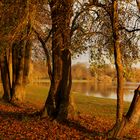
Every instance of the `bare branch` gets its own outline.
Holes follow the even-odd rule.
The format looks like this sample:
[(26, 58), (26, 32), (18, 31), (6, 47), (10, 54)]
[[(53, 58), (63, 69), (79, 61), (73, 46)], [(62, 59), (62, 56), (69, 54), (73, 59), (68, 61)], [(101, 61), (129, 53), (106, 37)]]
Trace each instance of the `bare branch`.
[(51, 60), (48, 48), (46, 47), (46, 43), (49, 39), (51, 35), (52, 31), (51, 29), (48, 35), (45, 40), (43, 40), (38, 32), (33, 28), (32, 28), (36, 35), (37, 35), (38, 39), (40, 42), (42, 46), (46, 56), (47, 60), (48, 72), (50, 80), (52, 80), (52, 73)]

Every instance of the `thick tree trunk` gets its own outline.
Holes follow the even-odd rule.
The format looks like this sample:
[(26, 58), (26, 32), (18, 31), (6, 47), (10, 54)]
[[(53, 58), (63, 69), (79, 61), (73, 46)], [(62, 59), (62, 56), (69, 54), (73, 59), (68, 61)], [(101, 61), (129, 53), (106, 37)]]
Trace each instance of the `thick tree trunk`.
[[(50, 117), (52, 117), (56, 118), (56, 100), (55, 102), (56, 95), (59, 91), (60, 89), (62, 77), (62, 65), (61, 52), (60, 48), (59, 43), (57, 43), (55, 34), (53, 34), (53, 40), (52, 44), (54, 49), (52, 53), (52, 57), (53, 63), (52, 61), (53, 68), (52, 75), (51, 84), (48, 97), (46, 101), (46, 105), (45, 105), (47, 109), (47, 112)], [(58, 36), (57, 37), (58, 39)]]
[(12, 97), (11, 101), (13, 102), (22, 101), (24, 100), (25, 90), (24, 92), (23, 80), (24, 64), (24, 59), (25, 49), (26, 41), (22, 41), (19, 43), (20, 47), (18, 45), (18, 49), (17, 47), (13, 48), (13, 75), (12, 90)]
[(140, 118), (140, 85), (135, 91), (133, 99), (129, 109), (126, 115), (125, 117), (124, 115), (124, 117), (120, 124), (116, 129), (113, 134), (113, 137), (116, 138), (120, 138), (124, 136), (130, 132), (138, 122)]
[(66, 117), (67, 119), (68, 111), (70, 97), (70, 93), (72, 81), (71, 76), (71, 52), (67, 49), (65, 49), (62, 53), (63, 66), (62, 69), (62, 79), (61, 84), (60, 93), (57, 93), (56, 100), (56, 105), (57, 119), (60, 120), (64, 120)]
[[(13, 70), (12, 87), (12, 98), (11, 100), (12, 102), (23, 101), (25, 97), (25, 88), (28, 82), (29, 82), (28, 75), (29, 77), (29, 72), (31, 56), (31, 43), (29, 39), (29, 38), (25, 40), (22, 40), (12, 48), (12, 58)], [(28, 25), (26, 27), (26, 34), (25, 34), (28, 38), (31, 28), (30, 23), (28, 23)]]
[(3, 85), (4, 93), (2, 98), (7, 102), (9, 102), (11, 98), (11, 90), (10, 77), (9, 68), (7, 60), (7, 58), (6, 54), (4, 55), (5, 54), (1, 54), (0, 61), (1, 75), (2, 83)]
[(53, 68), (52, 73), (52, 77), (50, 89), (48, 97), (46, 101), (45, 108), (46, 109), (49, 116), (57, 119), (62, 120), (66, 119), (68, 112), (69, 98), (71, 87), (71, 54), (69, 50), (71, 40), (70, 33), (70, 20), (72, 16), (72, 0), (67, 0), (63, 2), (59, 1), (55, 2), (56, 1), (52, 0), (50, 4), (51, 9), (52, 23), (52, 64)]

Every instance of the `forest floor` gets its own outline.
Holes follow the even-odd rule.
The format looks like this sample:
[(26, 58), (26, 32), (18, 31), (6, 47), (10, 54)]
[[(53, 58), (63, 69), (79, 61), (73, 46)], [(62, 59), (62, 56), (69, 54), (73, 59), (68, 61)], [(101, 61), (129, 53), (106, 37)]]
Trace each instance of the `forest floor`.
[[(31, 95), (30, 93), (30, 98), (28, 96), (27, 100), (26, 103), (22, 104), (18, 106), (3, 102), (4, 101), (0, 100), (0, 140), (89, 140), (106, 140), (110, 138), (106, 138), (104, 134), (109, 130), (111, 129), (114, 124), (115, 120), (115, 104), (114, 100), (109, 100), (101, 99), (93, 97), (86, 97), (86, 99), (84, 95), (75, 94), (74, 96), (75, 108), (75, 112), (74, 114), (70, 114), (67, 121), (59, 123), (54, 120), (50, 120), (49, 118), (40, 118), (39, 116), (33, 115), (40, 110), (42, 105), (40, 104), (41, 100), (41, 97), (39, 101), (39, 99), (32, 96), (33, 101), (31, 99)], [(133, 129), (130, 134), (125, 135), (127, 136), (123, 139), (125, 139), (134, 140), (132, 139), (139, 140), (140, 138), (140, 131), (139, 126), (138, 124), (137, 128)], [(127, 102), (125, 105), (125, 109), (126, 111), (129, 105)], [(29, 98), (32, 103), (27, 102)], [(43, 96), (39, 95), (44, 99), (44, 94)], [(27, 89), (28, 92), (31, 89)], [(38, 91), (40, 91), (41, 92), (39, 88)], [(36, 91), (37, 93), (37, 88)]]

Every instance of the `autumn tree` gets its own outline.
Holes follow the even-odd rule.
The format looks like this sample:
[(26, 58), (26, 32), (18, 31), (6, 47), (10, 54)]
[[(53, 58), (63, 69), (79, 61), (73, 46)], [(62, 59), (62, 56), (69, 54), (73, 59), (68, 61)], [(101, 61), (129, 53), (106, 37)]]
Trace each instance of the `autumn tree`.
[[(111, 21), (113, 41), (114, 51), (114, 55), (115, 63), (117, 74), (117, 112), (116, 123), (112, 131), (112, 136), (116, 138), (117, 137), (121, 137), (125, 135), (125, 133), (129, 133), (128, 132), (136, 122), (137, 121), (138, 121), (139, 116), (138, 109), (139, 103), (137, 95), (139, 94), (139, 87), (136, 89), (133, 101), (132, 100), (131, 106), (128, 112), (125, 117), (124, 119), (123, 114), (123, 83), (124, 73), (123, 75), (124, 69), (123, 67), (124, 65), (122, 60), (124, 59), (125, 61), (125, 57), (123, 57), (123, 53), (122, 53), (124, 48), (123, 47), (122, 42), (121, 44), (120, 31), (121, 27), (120, 26), (120, 19), (118, 11), (119, 11), (119, 1), (117, 0), (113, 0), (111, 4), (109, 4), (110, 6), (110, 11), (107, 10), (110, 16), (110, 21)], [(127, 31), (131, 31), (129, 30), (128, 30), (125, 28)], [(125, 121), (127, 120), (128, 122)], [(135, 120), (134, 118), (135, 116)], [(129, 120), (131, 121), (128, 121)]]
[(71, 86), (71, 55), (70, 48), (71, 44), (70, 29), (70, 22), (72, 15), (72, 9), (73, 1), (69, 0), (63, 1), (57, 1), (53, 0), (49, 2), (49, 3), (51, 11), (52, 27), (52, 75), (51, 84), (48, 97), (46, 101), (44, 112), (44, 116), (46, 111), (50, 117), (56, 118), (62, 120), (66, 118), (68, 114), (69, 99)]
[[(87, 42), (88, 42), (88, 44), (92, 43), (96, 45), (92, 48), (96, 50), (91, 54), (95, 53), (93, 59), (97, 58), (99, 61), (104, 58), (107, 60), (109, 58), (105, 56), (114, 54), (114, 57), (117, 74), (117, 106), (116, 123), (113, 129), (114, 132), (113, 137), (117, 137), (116, 133), (119, 127), (123, 120), (123, 88), (124, 70), (124, 66), (129, 64), (127, 63), (130, 62), (134, 62), (135, 60), (139, 60), (139, 51), (138, 42), (136, 41), (139, 37), (138, 38), (139, 34), (134, 32), (139, 31), (139, 26), (137, 26), (139, 17), (138, 15), (134, 12), (138, 10), (134, 10), (137, 7), (133, 8), (133, 12), (132, 11), (130, 7), (131, 7), (131, 3), (126, 1), (124, 2), (119, 1), (115, 0), (109, 1), (94, 1), (90, 0), (89, 3), (84, 4), (83, 8), (88, 7), (93, 8), (92, 10), (97, 12), (94, 14), (96, 20), (92, 20), (93, 25), (94, 29), (88, 24), (82, 24), (85, 26), (87, 25), (87, 28), (89, 28), (94, 31), (91, 32), (93, 33), (85, 32), (85, 28), (82, 28), (82, 33), (86, 33), (86, 34), (90, 35)], [(127, 20), (131, 21), (131, 19), (137, 19), (132, 23)], [(84, 15), (84, 19), (88, 20), (89, 18), (85, 16)], [(127, 7), (129, 10), (128, 14), (126, 12)], [(125, 13), (124, 11), (122, 14), (123, 9), (125, 9)], [(133, 33), (131, 37), (131, 34), (128, 33)], [(134, 59), (129, 59), (132, 57)], [(130, 25), (134, 25), (135, 26), (130, 26)], [(91, 37), (92, 34), (94, 36), (92, 37)], [(98, 35), (97, 37), (96, 39), (96, 35)], [(84, 20), (82, 21), (85, 23)], [(89, 41), (90, 38), (91, 41)], [(131, 15), (130, 13), (131, 10)], [(133, 38), (132, 40), (130, 39)], [(130, 44), (127, 43), (129, 42)], [(133, 63), (128, 63), (131, 64)]]
[[(17, 2), (13, 1), (14, 2), (8, 1), (3, 1), (2, 4), (2, 13), (1, 28), (1, 64), (0, 62), (1, 68), (1, 73), (3, 86), (4, 90), (4, 94), (3, 99), (7, 101), (9, 101), (22, 100), (24, 88), (27, 83), (28, 78), (30, 58), (31, 52), (31, 45), (29, 37), (31, 34), (31, 28), (30, 20), (31, 22), (30, 6), (30, 2), (25, 0), (26, 1), (21, 1)], [(19, 12), (18, 7), (21, 7)]]
[(72, 78), (74, 79), (83, 80), (87, 80), (91, 79), (91, 75), (87, 66), (85, 65), (87, 64), (82, 63), (79, 63), (72, 65)]

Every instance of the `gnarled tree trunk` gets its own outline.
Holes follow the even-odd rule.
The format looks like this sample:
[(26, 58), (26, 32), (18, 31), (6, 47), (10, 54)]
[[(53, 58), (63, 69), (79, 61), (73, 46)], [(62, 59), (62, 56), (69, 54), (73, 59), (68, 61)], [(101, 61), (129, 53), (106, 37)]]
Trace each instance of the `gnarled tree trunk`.
[(45, 108), (46, 111), (47, 109), (47, 114), (51, 117), (56, 118), (60, 120), (66, 119), (68, 112), (69, 98), (71, 86), (71, 54), (69, 50), (71, 44), (70, 29), (70, 22), (72, 15), (72, 7), (73, 1), (71, 0), (61, 1), (59, 0), (56, 2), (53, 0), (50, 3), (51, 10), (52, 24), (52, 75), (51, 84), (48, 97), (46, 101)]

